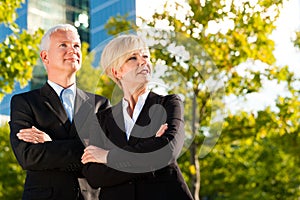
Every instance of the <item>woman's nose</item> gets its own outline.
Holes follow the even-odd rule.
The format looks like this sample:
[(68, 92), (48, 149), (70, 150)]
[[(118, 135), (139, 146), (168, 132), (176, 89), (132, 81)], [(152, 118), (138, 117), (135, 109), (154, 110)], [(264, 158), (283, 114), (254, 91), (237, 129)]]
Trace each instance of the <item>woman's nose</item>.
[(140, 64), (143, 65), (147, 63), (147, 58), (143, 57), (144, 56), (139, 56)]

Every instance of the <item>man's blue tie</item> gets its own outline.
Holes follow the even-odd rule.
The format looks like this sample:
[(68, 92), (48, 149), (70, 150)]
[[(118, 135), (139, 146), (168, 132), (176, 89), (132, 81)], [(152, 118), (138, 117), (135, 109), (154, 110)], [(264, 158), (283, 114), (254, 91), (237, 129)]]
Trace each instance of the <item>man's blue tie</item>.
[(60, 97), (62, 101), (64, 107), (67, 113), (68, 117), (70, 121), (71, 122), (72, 122), (73, 114), (72, 102), (74, 98), (74, 95), (72, 90), (70, 89), (63, 89), (60, 94)]

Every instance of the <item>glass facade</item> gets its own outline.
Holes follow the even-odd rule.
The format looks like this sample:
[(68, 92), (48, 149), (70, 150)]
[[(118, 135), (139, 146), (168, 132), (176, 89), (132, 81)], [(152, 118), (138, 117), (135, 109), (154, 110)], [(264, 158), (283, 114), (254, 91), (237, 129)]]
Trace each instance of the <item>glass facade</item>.
[(59, 0), (54, 0), (50, 1), (46, 0), (28, 0), (28, 27), (27, 27), (29, 31), (34, 31), (38, 29), (39, 28), (46, 30), (48, 29), (55, 24), (61, 23), (65, 23), (66, 21), (66, 10), (65, 1)]
[(136, 20), (136, 0), (110, 0), (104, 1), (94, 0), (90, 0), (90, 44), (90, 51), (94, 51), (94, 62), (91, 64), (95, 67), (99, 66), (100, 59), (102, 50), (106, 40), (110, 37), (104, 27), (110, 17), (119, 15), (123, 16), (124, 14), (128, 15), (128, 20)]
[(90, 10), (90, 48), (92, 49), (96, 48), (99, 44), (109, 37), (109, 36), (104, 28), (105, 24), (106, 24), (108, 19), (113, 16), (122, 15), (128, 14), (128, 18), (135, 21), (136, 17), (136, 6), (135, 0), (108, 0), (104, 1), (96, 0), (90, 0), (90, 5), (91, 3)]
[(80, 35), (82, 41), (89, 43), (89, 0), (66, 0), (66, 8), (67, 8), (66, 12), (67, 22), (76, 26)]
[(46, 30), (55, 25), (61, 23), (68, 23), (73, 25), (77, 27), (82, 41), (89, 42), (89, 0), (51, 0), (53, 1), (45, 0), (29, 0), (28, 3), (28, 27), (27, 27), (29, 31), (33, 31), (39, 28)]

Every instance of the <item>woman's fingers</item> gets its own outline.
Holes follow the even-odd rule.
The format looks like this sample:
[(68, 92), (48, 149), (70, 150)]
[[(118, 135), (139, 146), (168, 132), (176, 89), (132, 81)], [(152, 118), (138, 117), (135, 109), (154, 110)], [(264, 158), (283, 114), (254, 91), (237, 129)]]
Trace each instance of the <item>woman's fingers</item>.
[(168, 125), (166, 122), (164, 125), (163, 123), (157, 132), (155, 136), (156, 137), (160, 137), (164, 134), (168, 127)]

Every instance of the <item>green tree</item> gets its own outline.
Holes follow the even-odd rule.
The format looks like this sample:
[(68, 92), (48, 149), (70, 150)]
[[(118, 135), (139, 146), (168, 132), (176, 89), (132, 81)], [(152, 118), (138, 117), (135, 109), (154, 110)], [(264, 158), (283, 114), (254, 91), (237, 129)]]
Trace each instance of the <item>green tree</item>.
[(92, 64), (94, 60), (94, 56), (93, 53), (89, 53), (88, 50), (89, 45), (87, 43), (83, 42), (82, 43), (82, 49), (81, 47), (82, 55), (82, 66), (80, 70), (78, 71), (76, 76), (77, 80), (76, 79), (78, 87), (86, 91), (88, 91), (94, 93), (96, 89), (97, 84), (99, 79), (100, 73), (100, 69), (98, 68), (93, 68)]
[(15, 21), (17, 17), (16, 9), (22, 6), (20, 5), (26, 1), (22, 0), (13, 1), (5, 0), (0, 0), (0, 12), (2, 13), (0, 19), (0, 23), (1, 23), (11, 30), (12, 34), (7, 36), (4, 41), (0, 45), (0, 100), (1, 101), (5, 94), (10, 93), (13, 91), (16, 82), (19, 82), (22, 87), (27, 85), (32, 76), (32, 71), (37, 62), (38, 56), (37, 52), (38, 50), (38, 45), (41, 39), (43, 32), (40, 28), (32, 34), (28, 33), (28, 31), (24, 30), (21, 31)]
[[(178, 39), (174, 39), (187, 49), (199, 46), (198, 52), (206, 52), (203, 58), (190, 56), (188, 60), (181, 60), (166, 49), (171, 47), (170, 43), (164, 43), (164, 48), (157, 45), (150, 49), (154, 57), (153, 62), (157, 63), (163, 60), (170, 70), (164, 75), (167, 80), (177, 80), (169, 77), (179, 75), (183, 76), (176, 79), (181, 83), (184, 81), (192, 86), (193, 93), (188, 96), (192, 101), (185, 104), (187, 110), (194, 106), (198, 106), (195, 115), (197, 120), (190, 132), (194, 139), (189, 149), (180, 159), (181, 167), (196, 199), (207, 197), (214, 199), (294, 199), (300, 195), (298, 190), (299, 182), (298, 177), (300, 171), (294, 169), (292, 175), (287, 172), (298, 164), (297, 147), (297, 137), (298, 123), (295, 114), (297, 107), (299, 95), (293, 85), (298, 81), (286, 66), (275, 66), (274, 47), (274, 41), (269, 37), (276, 27), (275, 23), (280, 13), (282, 6), (286, 1), (281, 0), (273, 1), (269, 0), (257, 1), (224, 1), (220, 0), (202, 1), (189, 0), (187, 4), (179, 4), (174, 1), (167, 1), (162, 12), (153, 14), (153, 19), (144, 19), (144, 27), (155, 27), (159, 24), (164, 23), (166, 29), (195, 41), (197, 45), (182, 45)], [(268, 108), (257, 113), (239, 112), (232, 114), (228, 111), (228, 115), (224, 120), (222, 133), (217, 144), (207, 156), (202, 157), (202, 149), (210, 146), (205, 144), (207, 129), (210, 137), (217, 139), (220, 134), (211, 123), (214, 114), (212, 109), (217, 105), (222, 111), (222, 101), (213, 101), (209, 90), (203, 89), (210, 76), (203, 76), (203, 72), (225, 81), (225, 95), (231, 95), (243, 98), (252, 93), (259, 92), (265, 80), (275, 80), (279, 83), (285, 81), (290, 97), (281, 97), (277, 98), (276, 112)], [(241, 74), (238, 70), (241, 64), (249, 65)], [(114, 28), (112, 23), (109, 30), (128, 30), (131, 28)], [(261, 69), (256, 71), (252, 66), (260, 63)], [(195, 119), (191, 116), (186, 116), (189, 122)], [(212, 30), (212, 25), (219, 28), (216, 32)], [(209, 62), (207, 56), (211, 59), (215, 67)], [(227, 23), (226, 29), (220, 25)], [(217, 73), (206, 73), (213, 70)]]
[(299, 50), (300, 46), (300, 31), (296, 31), (295, 34), (296, 36), (293, 40), (295, 48), (296, 46)]
[(82, 65), (81, 69), (77, 72), (77, 83), (78, 87), (86, 91), (97, 94), (102, 95), (110, 99), (112, 94), (112, 92), (115, 88), (115, 84), (110, 79), (110, 78), (105, 75), (104, 74), (100, 66), (93, 67), (93, 63), (95, 62), (94, 58), (95, 56), (95, 52), (88, 52), (88, 49), (89, 45), (83, 41), (82, 46)]
[(8, 124), (5, 124), (0, 126), (0, 157), (1, 161), (0, 172), (0, 199), (5, 200), (12, 200), (21, 199), (22, 194), (23, 190), (23, 186), (25, 178), (25, 173), (19, 165), (16, 160), (11, 148), (9, 140), (9, 128)]

